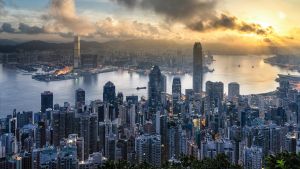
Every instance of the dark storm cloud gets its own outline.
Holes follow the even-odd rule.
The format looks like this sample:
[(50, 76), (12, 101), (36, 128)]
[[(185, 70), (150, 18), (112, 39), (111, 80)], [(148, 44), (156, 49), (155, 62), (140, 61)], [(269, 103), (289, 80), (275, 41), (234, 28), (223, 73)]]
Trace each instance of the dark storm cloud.
[(19, 30), (21, 33), (30, 34), (38, 34), (45, 33), (45, 32), (44, 28), (42, 28), (35, 26), (30, 26), (26, 24), (22, 23), (20, 23), (19, 26)]
[(18, 29), (14, 28), (10, 23), (3, 23), (1, 27), (0, 32), (10, 33), (21, 34), (35, 34), (48, 33), (44, 30), (45, 29), (37, 26), (31, 26), (23, 23), (19, 23)]
[(151, 10), (155, 12), (160, 15), (164, 16), (167, 21), (172, 22), (176, 22), (183, 23), (188, 28), (195, 31), (204, 31), (220, 29), (229, 30), (233, 30), (241, 32), (250, 33), (255, 33), (259, 35), (264, 35), (271, 34), (273, 30), (271, 27), (267, 28), (263, 28), (261, 25), (252, 23), (247, 23), (238, 19), (237, 17), (224, 14), (218, 15), (215, 9), (217, 4), (217, 0), (161, 0), (111, 0), (125, 6), (129, 8), (139, 8)]
[(206, 23), (201, 20), (188, 25), (186, 26), (189, 28), (196, 31), (206, 31), (219, 29), (230, 30), (235, 30), (240, 32), (249, 33), (254, 33), (260, 35), (265, 35), (272, 34), (273, 32), (273, 28), (271, 27), (263, 28), (261, 25), (252, 23), (248, 23), (241, 21), (236, 17), (235, 16), (231, 16), (224, 14), (222, 14), (218, 17), (213, 18), (207, 22)]
[(164, 15), (168, 20), (181, 21), (185, 21), (190, 19), (194, 19), (195, 16), (202, 17), (205, 19), (211, 17), (214, 13), (214, 9), (217, 1), (215, 0), (206, 0), (202, 1), (196, 0), (111, 0), (117, 2), (120, 4), (130, 8), (135, 8), (135, 7), (152, 10), (159, 14)]
[(3, 32), (10, 33), (15, 33), (16, 31), (12, 26), (10, 23), (3, 23), (1, 27), (1, 31)]

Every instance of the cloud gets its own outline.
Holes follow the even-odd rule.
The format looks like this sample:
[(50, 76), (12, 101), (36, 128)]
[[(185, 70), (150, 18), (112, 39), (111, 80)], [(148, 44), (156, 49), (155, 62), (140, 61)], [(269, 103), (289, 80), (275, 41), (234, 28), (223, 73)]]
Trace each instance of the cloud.
[(272, 27), (263, 28), (261, 25), (253, 23), (247, 23), (243, 21), (240, 21), (237, 17), (224, 14), (221, 14), (221, 15), (212, 19), (207, 22), (199, 21), (186, 26), (190, 28), (191, 29), (197, 31), (206, 31), (220, 29), (229, 30), (233, 30), (246, 33), (254, 33), (258, 35), (267, 35), (272, 34), (274, 30), (273, 29)]
[(254, 33), (260, 35), (272, 34), (273, 30), (271, 27), (267, 28), (263, 28), (261, 25), (253, 23), (247, 23), (243, 21), (240, 21), (237, 17), (224, 14), (218, 15), (215, 9), (217, 4), (217, 0), (201, 0), (203, 1), (195, 0), (110, 0), (124, 6), (128, 8), (139, 8), (153, 11), (158, 14), (164, 16), (166, 20), (170, 23), (178, 22), (184, 24), (188, 28), (194, 31), (203, 31), (221, 29), (228, 30), (232, 30), (240, 32), (249, 33)]
[(42, 16), (41, 19), (45, 21), (46, 23), (44, 27), (46, 31), (59, 34), (60, 36), (68, 38), (74, 34), (78, 34), (85, 37), (89, 38), (93, 36), (100, 36), (106, 38), (152, 38), (159, 35), (159, 29), (151, 24), (143, 23), (136, 21), (120, 20), (116, 21), (109, 17), (103, 20), (93, 21), (95, 22), (90, 21), (88, 17), (81, 16), (76, 13), (76, 9), (75, 5), (74, 0), (51, 0), (48, 14)]
[(147, 23), (143, 23), (136, 21), (127, 21), (125, 20), (121, 21), (113, 20), (112, 18), (108, 17), (106, 19), (102, 20), (97, 23), (97, 34), (105, 38), (123, 38), (127, 39), (140, 38), (145, 38), (154, 39), (161, 35), (160, 32), (159, 28), (151, 24)]
[(48, 33), (44, 30), (45, 29), (37, 26), (31, 26), (24, 23), (19, 23), (19, 24), (18, 28), (14, 28), (10, 23), (3, 23), (1, 27), (0, 32), (10, 33), (17, 34), (35, 34)]
[(11, 33), (15, 33), (16, 31), (12, 26), (10, 23), (3, 23), (1, 27), (1, 32)]
[[(156, 26), (149, 23), (144, 23), (136, 21), (126, 20), (115, 20), (109, 17), (105, 18), (107, 19), (100, 20), (93, 25), (95, 30), (93, 33), (89, 34), (82, 35), (82, 37), (89, 38), (93, 38), (98, 37), (110, 39), (136, 39), (140, 38), (155, 39), (160, 39), (167, 36), (161, 33), (162, 29)], [(74, 38), (74, 32), (68, 29), (64, 29), (58, 25), (54, 24), (49, 27), (48, 25), (42, 27), (20, 23), (15, 26), (10, 23), (3, 23), (0, 27), (0, 33), (2, 32), (14, 34), (25, 34), (29, 35), (40, 34), (55, 34), (60, 36), (64, 38)]]
[(137, 8), (135, 7), (152, 10), (159, 14), (164, 15), (168, 20), (175, 21), (186, 21), (191, 19), (195, 19), (196, 15), (197, 17), (201, 17), (204, 19), (208, 18), (214, 15), (214, 9), (217, 2), (217, 0), (201, 0), (203, 1), (195, 0), (111, 0), (113, 1), (130, 8)]
[(30, 34), (35, 34), (46, 33), (44, 29), (45, 28), (41, 28), (37, 26), (30, 26), (26, 24), (22, 23), (20, 23), (19, 26), (19, 30), (21, 33)]
[(73, 32), (80, 35), (86, 35), (91, 34), (96, 32), (96, 28), (94, 24), (89, 21), (85, 18), (77, 15), (74, 0), (51, 0), (49, 9), (49, 13), (47, 15), (43, 15), (41, 18), (47, 22), (46, 26), (45, 26), (47, 30), (54, 31), (64, 31)]
[(7, 14), (7, 11), (5, 9), (5, 4), (4, 0), (0, 0), (0, 19), (2, 15), (3, 16)]

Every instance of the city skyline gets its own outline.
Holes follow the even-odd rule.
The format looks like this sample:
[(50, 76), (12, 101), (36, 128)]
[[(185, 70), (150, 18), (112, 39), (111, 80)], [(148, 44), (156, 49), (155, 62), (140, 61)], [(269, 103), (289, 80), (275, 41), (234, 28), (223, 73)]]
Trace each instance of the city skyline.
[(300, 46), (299, 0), (121, 0), (0, 0), (0, 169), (175, 169), (298, 169), (300, 165)]
[[(53, 168), (78, 169), (85, 168), (92, 169), (101, 168), (105, 169), (110, 165), (118, 165), (118, 160), (124, 160), (124, 165), (131, 165), (140, 168), (145, 164), (153, 168), (170, 167), (177, 165), (184, 169), (193, 164), (185, 164), (184, 159), (188, 158), (195, 159), (194, 163), (204, 166), (203, 162), (208, 159), (213, 160), (224, 159), (229, 168), (258, 169), (272, 165), (269, 157), (275, 154), (286, 152), (290, 155), (300, 152), (298, 129), (300, 116), (299, 115), (300, 96), (297, 86), (300, 76), (279, 74), (276, 80), (280, 86), (270, 92), (259, 94), (241, 95), (240, 90), (240, 84), (236, 82), (228, 82), (228, 95), (224, 93), (225, 87), (222, 81), (204, 81), (203, 76), (209, 72), (206, 66), (218, 61), (211, 55), (203, 56), (201, 42), (195, 42), (193, 49), (193, 55), (191, 65), (193, 69), (192, 86), (183, 90), (180, 76), (174, 76), (171, 83), (167, 83), (167, 77), (158, 65), (152, 65), (147, 76), (148, 86), (136, 87), (136, 92), (140, 90), (147, 90), (148, 97), (140, 97), (136, 94), (128, 95), (121, 93), (110, 78), (103, 84), (103, 95), (89, 101), (88, 94), (84, 89), (78, 88), (71, 92), (75, 93), (75, 100), (61, 103), (54, 103), (55, 94), (50, 91), (40, 92), (40, 111), (20, 111), (15, 109), (4, 118), (0, 118), (0, 167), (8, 167), (14, 169), (32, 169)], [(34, 73), (31, 78), (43, 83), (71, 80), (76, 83), (80, 77), (91, 77), (95, 76), (94, 70), (98, 70), (97, 74), (103, 74), (108, 73), (97, 64), (90, 64), (98, 61), (86, 54), (82, 60), (80, 53), (79, 36), (74, 38), (72, 59), (68, 59), (69, 63), (58, 68), (50, 62), (46, 63), (42, 59), (34, 64), (16, 64), (15, 60), (4, 54), (4, 68), (10, 66), (10, 70), (36, 71), (41, 70), (48, 73)], [(129, 71), (142, 71), (134, 65), (128, 70), (126, 62), (123, 68), (120, 64), (118, 68), (127, 70), (127, 74), (133, 74)], [(173, 67), (177, 59), (171, 58), (169, 67)], [(265, 62), (278, 56), (264, 58)], [(223, 163), (215, 169), (224, 169)], [(208, 165), (213, 169), (214, 165), (211, 161)], [(146, 73), (148, 68), (144, 68), (141, 73)], [(183, 66), (180, 58), (178, 66)], [(242, 65), (235, 65), (239, 70)], [(247, 69), (255, 69), (254, 65)], [(205, 90), (201, 89), (205, 82)], [(167, 85), (171, 89), (168, 94)], [(68, 69), (73, 65), (75, 69)], [(109, 71), (115, 71), (118, 69), (110, 69)]]

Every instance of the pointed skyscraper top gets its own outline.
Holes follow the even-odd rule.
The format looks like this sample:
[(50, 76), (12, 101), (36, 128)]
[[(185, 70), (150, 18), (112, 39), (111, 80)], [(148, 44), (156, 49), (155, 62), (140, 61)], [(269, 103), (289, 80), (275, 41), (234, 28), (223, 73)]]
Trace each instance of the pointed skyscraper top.
[(202, 92), (203, 74), (203, 59), (202, 46), (200, 42), (196, 42), (194, 45), (193, 52), (193, 88), (195, 92), (196, 93), (200, 93)]
[(195, 48), (203, 49), (202, 48), (202, 46), (200, 42), (195, 42), (194, 47)]

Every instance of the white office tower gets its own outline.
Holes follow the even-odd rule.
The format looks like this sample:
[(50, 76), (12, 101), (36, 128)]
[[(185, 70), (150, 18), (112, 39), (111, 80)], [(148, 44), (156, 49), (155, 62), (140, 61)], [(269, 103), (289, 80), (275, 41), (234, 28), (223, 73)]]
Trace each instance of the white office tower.
[(231, 141), (227, 139), (223, 139), (213, 140), (211, 138), (207, 138), (205, 141), (201, 142), (201, 159), (210, 158), (210, 159), (217, 158), (215, 157), (219, 154), (225, 154), (228, 158), (231, 163), (234, 163), (235, 158), (235, 154), (232, 142)]
[(262, 167), (262, 148), (255, 146), (253, 146), (250, 148), (245, 147), (243, 153), (243, 165), (244, 169), (261, 169)]
[(80, 68), (81, 57), (80, 48), (80, 38), (79, 36), (75, 36), (74, 41), (74, 51), (73, 55), (74, 59), (74, 69), (76, 69)]
[(141, 163), (146, 162), (158, 168), (161, 166), (161, 136), (159, 135), (153, 135), (145, 134), (140, 136), (135, 139), (135, 149), (138, 163)]

